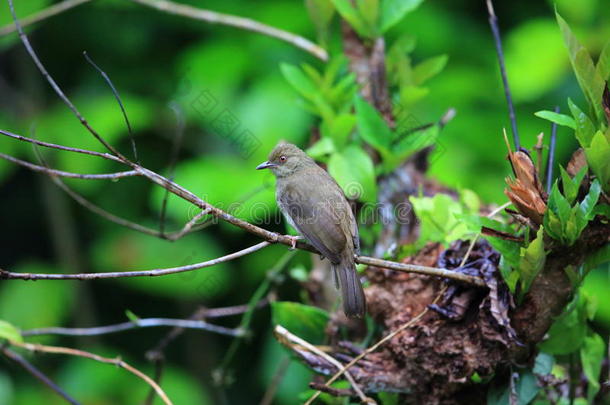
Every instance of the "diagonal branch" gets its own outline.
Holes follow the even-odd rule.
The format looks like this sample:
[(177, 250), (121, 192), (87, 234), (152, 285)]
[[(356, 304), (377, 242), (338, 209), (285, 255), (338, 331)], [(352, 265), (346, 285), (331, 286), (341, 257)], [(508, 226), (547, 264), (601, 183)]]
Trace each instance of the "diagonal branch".
[(179, 273), (196, 270), (232, 260), (237, 258), (257, 251), (270, 245), (270, 242), (262, 242), (248, 248), (217, 258), (203, 262), (184, 266), (160, 269), (137, 271), (115, 272), (90, 273), (70, 274), (36, 273), (19, 273), (11, 272), (0, 269), (0, 280), (16, 279), (29, 280), (90, 280), (133, 277), (153, 277)]
[(177, 15), (214, 24), (218, 24), (236, 27), (241, 29), (258, 33), (284, 41), (311, 54), (321, 60), (328, 61), (328, 54), (323, 48), (308, 40), (295, 34), (272, 27), (251, 19), (216, 12), (204, 9), (197, 8), (164, 0), (130, 0), (136, 3), (149, 7), (154, 8), (165, 13)]
[(56, 393), (64, 399), (69, 403), (73, 405), (80, 405), (80, 403), (74, 399), (55, 383), (47, 376), (30, 363), (27, 360), (17, 353), (5, 347), (3, 347), (0, 349), (5, 356), (21, 366), (33, 376), (47, 386)]
[(185, 329), (194, 329), (203, 330), (229, 336), (241, 336), (244, 332), (240, 329), (232, 329), (216, 325), (200, 320), (170, 319), (172, 318), (144, 318), (136, 320), (110, 325), (86, 328), (74, 328), (56, 327), (40, 328), (22, 331), (20, 335), (25, 336), (54, 335), (71, 336), (96, 336), (116, 333), (134, 329), (153, 327), (177, 327)]
[[(22, 19), (20, 24), (24, 27), (44, 20), (67, 11), (77, 6), (92, 1), (90, 0), (65, 0), (65, 1), (55, 4), (36, 13)], [(16, 31), (16, 26), (13, 24), (9, 24), (0, 28), (0, 37), (7, 35)]]
[(108, 358), (92, 353), (76, 349), (57, 346), (51, 346), (39, 344), (21, 343), (11, 341), (10, 344), (33, 352), (39, 352), (70, 355), (87, 358), (100, 362), (108, 364), (112, 364), (120, 368), (122, 368), (133, 374), (151, 386), (166, 405), (172, 405), (172, 403), (160, 386), (145, 374), (119, 358)]

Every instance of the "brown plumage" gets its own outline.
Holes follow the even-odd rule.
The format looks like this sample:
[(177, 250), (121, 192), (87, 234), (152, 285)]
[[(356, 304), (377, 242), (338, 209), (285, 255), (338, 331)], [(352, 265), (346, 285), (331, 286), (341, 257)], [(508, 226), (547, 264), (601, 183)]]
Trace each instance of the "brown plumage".
[(259, 165), (257, 169), (269, 168), (277, 178), (276, 187), (276, 198), (281, 211), (294, 228), (305, 238), (325, 257), (331, 262), (335, 280), (342, 292), (344, 313), (349, 317), (362, 317), (366, 311), (365, 296), (355, 268), (354, 254), (359, 252), (359, 238), (357, 224), (352, 211), (341, 189), (332, 177), (300, 149), (294, 145), (287, 143), (280, 143), (271, 151), (268, 161)]

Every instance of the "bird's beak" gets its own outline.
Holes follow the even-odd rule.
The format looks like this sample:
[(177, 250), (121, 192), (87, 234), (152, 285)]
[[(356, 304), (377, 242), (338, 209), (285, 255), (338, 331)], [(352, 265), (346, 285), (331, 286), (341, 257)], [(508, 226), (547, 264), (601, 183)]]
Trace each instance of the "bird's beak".
[(275, 167), (277, 165), (268, 161), (265, 161), (256, 167), (256, 170), (266, 169), (271, 167)]

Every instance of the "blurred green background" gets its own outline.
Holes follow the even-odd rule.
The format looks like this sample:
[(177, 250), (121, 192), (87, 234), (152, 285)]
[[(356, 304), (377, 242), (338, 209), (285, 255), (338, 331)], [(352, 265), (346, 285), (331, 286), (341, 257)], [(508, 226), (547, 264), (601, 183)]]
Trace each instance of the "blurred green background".
[[(122, 98), (133, 127), (141, 164), (167, 175), (171, 148), (178, 126), (174, 108), (187, 120), (174, 180), (225, 210), (237, 202), (232, 213), (246, 220), (262, 222), (256, 207), (274, 203), (272, 175), (253, 170), (278, 140), (285, 139), (305, 147), (316, 118), (299, 107), (296, 94), (280, 74), (279, 63), (323, 65), (313, 57), (278, 40), (224, 26), (216, 26), (168, 15), (126, 1), (98, 0), (28, 28), (32, 43), (50, 72), (96, 130), (127, 155), (131, 152), (126, 126), (110, 90), (81, 54), (84, 50), (111, 77)], [(426, 2), (387, 33), (387, 44), (404, 33), (416, 38), (414, 61), (445, 53), (450, 58), (444, 71), (429, 82), (430, 93), (412, 113), (419, 123), (435, 122), (450, 106), (457, 110), (457, 117), (443, 129), (429, 174), (448, 186), (473, 189), (486, 203), (504, 203), (504, 177), (510, 172), (501, 132), (510, 126), (486, 11), (483, 1)], [(71, 272), (132, 270), (189, 264), (226, 254), (256, 242), (255, 237), (222, 223), (172, 243), (145, 236), (110, 223), (75, 204), (45, 178), (0, 159), (1, 267), (20, 272)], [(0, 285), (0, 317), (23, 329), (50, 326), (91, 326), (126, 321), (126, 309), (142, 317), (187, 318), (198, 306), (215, 307), (246, 303), (286, 248), (275, 246), (233, 262), (192, 273), (161, 278), (84, 282), (41, 282), (3, 281)], [(523, 147), (532, 148), (538, 133), (550, 134), (550, 124), (532, 113), (558, 105), (565, 112), (567, 96), (584, 106), (583, 98), (571, 70), (550, 1), (529, 2), (524, 0), (496, 4)], [(176, 404), (258, 404), (275, 372), (287, 356), (271, 335), (269, 308), (254, 313), (252, 338), (242, 344), (229, 366), (235, 383), (226, 387), (215, 386), (211, 377), (229, 348), (231, 338), (191, 330), (169, 346), (162, 385)], [(0, 129), (74, 147), (102, 150), (44, 82), (15, 34), (0, 38)], [(87, 360), (46, 355), (32, 360), (76, 398), (88, 404), (136, 403), (145, 399), (146, 386), (122, 371)], [(107, 210), (148, 226), (158, 226), (163, 191), (140, 179), (124, 179), (117, 182), (66, 180), (67, 184)], [(313, 39), (316, 33), (301, 1), (209, 1), (199, 7), (251, 18)], [(152, 375), (153, 367), (143, 356), (167, 331), (159, 327), (94, 338), (43, 338), (38, 341), (81, 348), (110, 356), (120, 356)], [(556, 6), (591, 53), (597, 55), (610, 34), (610, 6), (602, 0), (560, 0)], [(53, 404), (61, 401), (15, 365), (0, 359), (0, 404)], [(587, 292), (598, 300), (596, 328), (610, 330), (609, 270), (595, 270), (586, 281)], [(46, 159), (59, 169), (87, 173), (116, 171), (117, 167), (106, 161), (44, 151)], [(276, 404), (290, 404), (307, 386), (311, 373), (293, 361), (276, 394)], [(248, 131), (258, 144), (246, 153), (235, 148), (229, 137), (214, 128), (216, 116), (225, 111), (237, 119), (237, 132)], [(168, 228), (174, 230), (193, 217), (194, 211), (178, 198), (168, 198)], [(565, 165), (577, 143), (571, 134), (560, 126), (557, 141), (557, 161)], [(1, 137), (0, 152), (35, 161), (31, 146)], [(291, 276), (289, 271), (277, 292), (280, 300), (300, 300), (299, 284)], [(47, 0), (16, 1), (17, 14), (23, 17), (52, 3)], [(7, 4), (0, 1), (0, 26), (11, 22)], [(287, 265), (290, 271), (309, 259), (300, 253)], [(219, 321), (223, 326), (237, 326), (239, 317)], [(272, 221), (266, 228), (283, 231), (283, 224)], [(215, 109), (205, 112), (202, 103), (212, 100)], [(330, 48), (340, 46), (335, 37)]]

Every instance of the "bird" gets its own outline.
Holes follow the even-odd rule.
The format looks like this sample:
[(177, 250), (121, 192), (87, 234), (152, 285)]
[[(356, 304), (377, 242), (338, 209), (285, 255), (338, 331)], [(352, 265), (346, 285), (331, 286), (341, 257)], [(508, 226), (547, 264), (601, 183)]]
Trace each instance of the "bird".
[[(366, 311), (366, 302), (364, 292), (355, 267), (355, 254), (360, 254), (360, 246), (358, 228), (353, 212), (341, 188), (333, 178), (300, 148), (290, 143), (280, 142), (271, 151), (267, 160), (256, 167), (257, 170), (270, 169), (276, 178), (276, 199), (280, 210), (291, 225), (318, 250), (321, 255), (330, 261), (334, 277), (335, 286), (341, 290), (344, 314), (349, 318), (362, 318)], [(293, 249), (297, 240), (293, 239)]]

